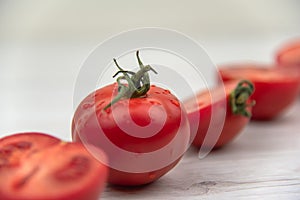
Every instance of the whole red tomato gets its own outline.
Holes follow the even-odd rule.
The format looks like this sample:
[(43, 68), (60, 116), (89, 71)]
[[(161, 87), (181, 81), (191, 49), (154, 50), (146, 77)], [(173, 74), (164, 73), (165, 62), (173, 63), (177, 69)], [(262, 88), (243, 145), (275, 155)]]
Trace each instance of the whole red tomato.
[[(249, 102), (249, 97), (253, 92), (253, 86), (251, 82), (244, 80), (239, 82), (237, 81), (230, 81), (216, 87), (210, 90), (206, 90), (201, 92), (197, 94), (196, 99), (197, 97), (196, 106), (192, 99), (188, 99), (184, 102), (192, 130), (196, 129), (197, 133), (194, 139), (192, 144), (197, 147), (204, 145), (204, 147), (209, 147), (218, 148), (223, 146), (232, 141), (243, 129), (248, 123), (251, 116), (251, 110), (253, 103)], [(208, 131), (212, 121), (212, 117), (213, 111), (212, 106), (221, 107), (222, 103), (226, 105), (226, 114), (224, 123), (222, 128), (220, 134), (215, 133), (219, 130)], [(216, 134), (210, 137), (207, 137), (207, 134)], [(198, 120), (198, 116), (200, 116), (200, 120)], [(225, 96), (224, 93), (224, 89), (225, 91)]]
[[(82, 144), (65, 142), (46, 134), (38, 133), (21, 133), (5, 137), (0, 139), (0, 200), (65, 200), (69, 199), (86, 200), (94, 200), (99, 199), (101, 193), (104, 187), (108, 171), (106, 167), (93, 157), (90, 154)], [(101, 156), (105, 160), (103, 152)], [(102, 151), (98, 150), (100, 155)]]
[(296, 99), (299, 91), (300, 85), (300, 81), (298, 72), (294, 70), (290, 69), (279, 68), (275, 66), (270, 66), (252, 63), (246, 63), (242, 64), (234, 64), (220, 67), (219, 70), (221, 76), (224, 81), (240, 79), (247, 79), (254, 83), (255, 90), (251, 98), (252, 98), (256, 101), (256, 105), (253, 107), (252, 114), (252, 119), (261, 120), (269, 120), (279, 116), (290, 106), (291, 106)]
[(190, 136), (189, 131), (189, 126), (186, 113), (178, 99), (168, 90), (154, 85), (150, 85), (148, 71), (153, 70), (149, 65), (144, 66), (138, 56), (138, 51), (137, 56), (141, 70), (135, 73), (126, 71), (119, 66), (115, 59), (114, 60), (120, 71), (123, 75), (117, 79), (117, 83), (110, 84), (97, 90), (89, 95), (81, 102), (76, 111), (73, 118), (72, 129), (72, 136), (74, 141), (79, 141), (97, 146), (104, 150), (109, 158), (109, 163), (110, 171), (108, 181), (109, 183), (121, 185), (140, 185), (152, 182), (166, 173), (176, 165), (187, 148)]

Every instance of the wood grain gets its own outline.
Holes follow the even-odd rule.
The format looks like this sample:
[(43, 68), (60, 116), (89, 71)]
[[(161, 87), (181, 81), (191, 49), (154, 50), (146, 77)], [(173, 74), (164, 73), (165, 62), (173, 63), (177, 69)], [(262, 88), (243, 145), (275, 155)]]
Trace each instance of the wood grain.
[(203, 159), (199, 159), (197, 150), (191, 147), (186, 153), (182, 161), (169, 173), (154, 183), (140, 188), (125, 188), (108, 186), (102, 196), (102, 199), (174, 199), (179, 200), (187, 199), (191, 200), (208, 199), (275, 199), (300, 200), (300, 110), (300, 100), (278, 119), (272, 121), (258, 122), (252, 121), (242, 133), (232, 143), (221, 149), (211, 152), (208, 156)]

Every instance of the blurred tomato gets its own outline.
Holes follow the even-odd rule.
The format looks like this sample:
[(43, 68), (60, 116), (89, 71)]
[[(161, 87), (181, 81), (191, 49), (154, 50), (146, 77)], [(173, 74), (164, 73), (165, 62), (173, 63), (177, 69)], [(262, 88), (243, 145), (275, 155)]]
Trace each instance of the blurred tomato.
[(276, 53), (275, 58), (277, 63), (281, 66), (296, 66), (300, 68), (300, 38), (299, 38), (297, 39), (296, 39), (288, 41), (280, 46)]
[(299, 71), (298, 73), (300, 73), (300, 38), (292, 40), (291, 40), (283, 44), (282, 45), (277, 51), (275, 55), (275, 58), (278, 65), (280, 67), (292, 68)]
[(253, 63), (243, 63), (239, 64), (224, 65), (219, 67), (219, 71), (223, 81), (242, 79), (247, 79), (253, 82), (255, 89), (254, 93), (251, 98), (252, 98), (256, 101), (256, 105), (253, 107), (252, 114), (252, 118), (258, 120), (269, 120), (279, 116), (290, 106), (293, 104), (297, 97), (300, 89), (300, 79), (299, 72), (293, 69), (279, 68), (276, 66), (269, 66), (261, 64)]
[[(251, 102), (249, 101), (249, 97), (253, 91), (253, 86), (251, 82), (245, 81), (229, 81), (223, 84), (225, 85), (220, 85), (210, 90), (206, 90), (201, 92), (197, 95), (197, 105), (194, 104), (193, 99), (187, 99), (184, 103), (187, 110), (188, 116), (190, 122), (191, 130), (197, 129), (197, 133), (195, 138), (192, 144), (197, 147), (204, 145), (208, 147), (218, 148), (223, 146), (232, 141), (243, 129), (248, 123), (251, 116)], [(217, 134), (213, 131), (212, 133), (215, 134), (215, 137), (206, 137), (208, 133), (209, 126), (211, 125), (212, 111), (212, 107), (222, 103), (226, 105), (226, 115), (223, 127), (222, 127), (220, 135)], [(225, 95), (221, 92), (225, 89)], [(198, 116), (200, 116), (200, 120), (198, 120)], [(220, 124), (220, 122), (215, 124)]]

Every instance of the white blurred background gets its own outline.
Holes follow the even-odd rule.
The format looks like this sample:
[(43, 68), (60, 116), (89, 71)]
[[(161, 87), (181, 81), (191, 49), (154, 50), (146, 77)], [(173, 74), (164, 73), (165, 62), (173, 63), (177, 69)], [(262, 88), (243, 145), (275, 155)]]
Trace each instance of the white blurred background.
[(17, 132), (32, 131), (41, 131), (55, 135), (63, 139), (70, 140), (70, 124), (74, 110), (73, 105), (73, 94), (74, 86), (81, 64), (95, 46), (109, 37), (123, 31), (141, 27), (158, 27), (167, 28), (179, 31), (191, 37), (204, 46), (211, 58), (216, 64), (233, 61), (253, 60), (261, 62), (272, 62), (276, 49), (285, 41), (300, 35), (300, 1), (294, 0), (228, 0), (224, 1), (208, 0), (163, 1), (159, 0), (146, 1), (138, 0), (119, 1), (67, 0), (38, 1), (30, 0), (19, 1), (14, 0), (0, 0), (0, 121), (0, 136), (6, 135)]

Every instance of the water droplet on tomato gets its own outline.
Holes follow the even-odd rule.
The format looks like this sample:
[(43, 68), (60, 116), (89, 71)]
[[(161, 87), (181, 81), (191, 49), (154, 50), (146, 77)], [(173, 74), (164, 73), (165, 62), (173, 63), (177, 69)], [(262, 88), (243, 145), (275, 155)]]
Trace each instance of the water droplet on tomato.
[(108, 114), (110, 114), (112, 111), (111, 107), (108, 108), (103, 111)]
[(25, 141), (22, 141), (18, 142), (14, 144), (17, 149), (24, 150), (29, 149), (32, 145), (32, 143), (30, 142)]
[(180, 104), (178, 100), (171, 99), (170, 102), (177, 107), (180, 107)]
[(90, 103), (86, 103), (81, 106), (83, 107), (81, 108), (86, 109), (90, 108), (94, 105)]
[(94, 96), (97, 97), (101, 96), (99, 92), (98, 94), (97, 91)]
[(156, 179), (156, 173), (154, 172), (150, 172), (149, 175), (149, 179), (154, 180)]
[(102, 101), (96, 104), (96, 109), (98, 110), (102, 109), (102, 107), (105, 102), (106, 101)]
[(172, 93), (168, 90), (164, 90), (163, 93), (165, 94), (169, 94)]
[(153, 100), (149, 100), (149, 103), (152, 105), (161, 105), (161, 103), (157, 101)]

